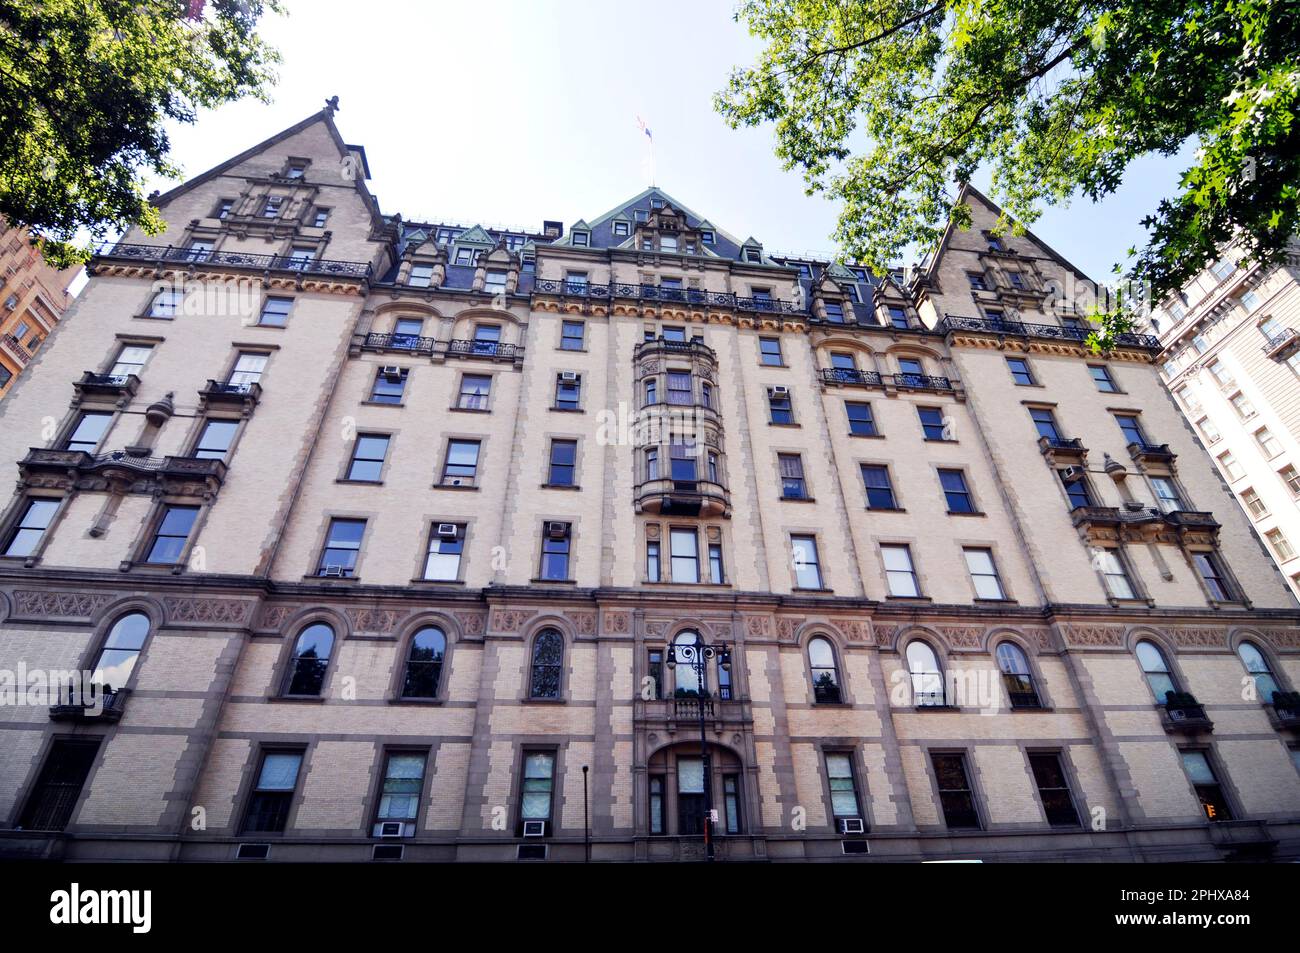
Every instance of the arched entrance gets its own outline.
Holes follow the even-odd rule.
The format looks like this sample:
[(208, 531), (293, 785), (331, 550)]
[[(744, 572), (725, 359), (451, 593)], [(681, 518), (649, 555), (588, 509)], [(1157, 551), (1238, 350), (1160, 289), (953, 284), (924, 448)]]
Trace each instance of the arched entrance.
[(712, 807), (718, 814), (712, 831), (717, 838), (743, 833), (747, 822), (741, 759), (731, 750), (716, 744), (709, 745), (706, 760), (699, 741), (683, 742), (660, 749), (650, 757), (647, 770), (648, 783), (649, 831), (651, 836), (703, 838), (706, 806), (705, 785), (709, 785)]

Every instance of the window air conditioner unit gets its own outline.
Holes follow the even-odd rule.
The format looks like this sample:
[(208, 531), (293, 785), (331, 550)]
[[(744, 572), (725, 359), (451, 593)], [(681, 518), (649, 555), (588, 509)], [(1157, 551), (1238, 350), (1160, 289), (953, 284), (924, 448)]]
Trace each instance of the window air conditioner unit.
[(400, 380), (401, 376), (401, 367), (394, 365), (386, 365), (381, 368), (381, 372), (382, 376), (391, 381), (396, 380)]
[(782, 385), (777, 385), (770, 388), (770, 394), (773, 396), (786, 396), (789, 394), (789, 390), (788, 386)]
[(326, 565), (321, 572), (321, 576), (333, 578), (343, 578), (346, 574), (346, 567), (339, 565)]
[(455, 486), (460, 486), (465, 485), (464, 478), (458, 477), (444, 479), (444, 485)]
[(1083, 479), (1085, 475), (1085, 469), (1079, 466), (1067, 466), (1061, 470), (1061, 477), (1064, 482), (1069, 483), (1076, 483)]
[(448, 523), (439, 523), (437, 527), (437, 536), (444, 538), (455, 538), (457, 535), (457, 529), (456, 524)]
[(560, 372), (560, 379), (567, 382), (579, 380), (577, 372), (569, 371)]
[(546, 523), (546, 532), (548, 537), (554, 539), (563, 539), (567, 534), (569, 525), (563, 522), (552, 521)]
[(840, 820), (841, 833), (846, 834), (860, 834), (864, 833), (864, 821), (860, 818), (844, 818)]
[(545, 837), (546, 821), (525, 821), (523, 825), (523, 836), (528, 838)]
[(1171, 721), (1179, 721), (1186, 720), (1188, 716), (1187, 712), (1184, 709), (1175, 707), (1168, 707), (1166, 711)]
[(387, 821), (377, 823), (375, 836), (382, 838), (399, 838), (403, 836), (405, 832), (405, 823), (398, 821)]

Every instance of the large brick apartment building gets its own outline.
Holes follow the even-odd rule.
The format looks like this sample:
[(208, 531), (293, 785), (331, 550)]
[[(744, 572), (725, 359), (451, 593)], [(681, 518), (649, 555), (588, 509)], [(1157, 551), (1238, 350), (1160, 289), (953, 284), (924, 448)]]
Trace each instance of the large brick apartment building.
[(344, 144), (329, 108), (158, 198), (168, 232), (153, 239), (130, 235), (92, 260), (90, 283), (0, 409), (0, 456), (18, 481), (0, 516), (0, 670), (49, 679), (50, 673), (100, 672), (101, 694), (57, 674), (53, 697), (12, 692), (0, 709), (0, 855), (153, 860), (576, 860), (584, 859), (584, 797), (594, 860), (1292, 860), (1300, 856), (1300, 608), (1161, 380), (1156, 340), (1142, 334), (1096, 356), (1083, 344), (1087, 329), (1057, 292), (1085, 278), (1034, 235), (992, 235), (997, 210), (970, 188), (971, 230), (951, 230), (917, 274), (879, 277), (856, 267), (775, 256), (653, 187), (607, 213), (520, 231), (403, 221), (373, 200), (364, 150)]

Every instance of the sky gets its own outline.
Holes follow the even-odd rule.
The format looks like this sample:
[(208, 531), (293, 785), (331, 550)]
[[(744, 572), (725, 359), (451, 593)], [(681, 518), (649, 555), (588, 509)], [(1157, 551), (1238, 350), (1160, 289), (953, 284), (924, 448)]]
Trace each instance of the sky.
[[(801, 176), (779, 166), (771, 127), (731, 130), (713, 109), (712, 100), (734, 66), (752, 63), (761, 46), (733, 16), (734, 0), (500, 0), (452, 3), (447, 0), (287, 0), (288, 15), (266, 18), (262, 33), (284, 56), (271, 105), (244, 100), (201, 115), (196, 125), (171, 128), (173, 160), (191, 177), (319, 110), (330, 95), (341, 99), (336, 121), (346, 142), (365, 146), (373, 178), (370, 185), (384, 212), (415, 220), (539, 228), (543, 220), (593, 219), (651, 184), (647, 140), (636, 124), (640, 115), (653, 132), (655, 184), (695, 212), (742, 239), (752, 234), (772, 253), (832, 255), (836, 205), (824, 195), (806, 196)], [(1175, 187), (1181, 166), (1175, 159), (1152, 158), (1133, 164), (1120, 190), (1096, 206), (1085, 199), (1046, 211), (1033, 231), (1086, 274), (1104, 280), (1129, 247), (1146, 242), (1140, 220)], [(153, 180), (148, 188), (166, 189), (171, 183)]]

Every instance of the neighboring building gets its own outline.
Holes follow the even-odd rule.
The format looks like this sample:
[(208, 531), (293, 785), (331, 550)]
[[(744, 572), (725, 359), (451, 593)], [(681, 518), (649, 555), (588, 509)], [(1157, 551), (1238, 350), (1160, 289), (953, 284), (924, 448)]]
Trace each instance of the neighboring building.
[(1293, 241), (1284, 260), (1277, 264), (1238, 266), (1238, 255), (1231, 251), (1164, 302), (1152, 317), (1151, 328), (1160, 338), (1163, 375), (1181, 410), (1194, 425), (1201, 440), (1296, 595), (1300, 597), (1300, 243)]
[[(343, 142), (327, 109), (157, 199), (170, 228), (147, 245), (135, 234), (97, 256), (59, 344), (0, 413), (0, 460), (13, 461), (21, 482), (0, 516), (0, 667), (37, 673), (99, 670), (111, 693), (66, 689), (34, 706), (0, 705), (0, 854), (88, 859), (581, 860), (587, 804), (595, 859), (699, 859), (706, 798), (717, 812), (716, 849), (722, 860), (1143, 859), (1300, 858), (1300, 611), (1160, 383), (1151, 337), (1132, 335), (1104, 358), (1088, 353), (1072, 317), (1049, 314), (1046, 288), (1078, 274), (1035, 237), (986, 238), (998, 213), (972, 189), (973, 231), (952, 231), (909, 288), (853, 267), (775, 257), (652, 187), (593, 219), (517, 232), (410, 222), (382, 214), (367, 189), (365, 152)], [(702, 677), (668, 651), (699, 638), (713, 654)]]
[(76, 274), (76, 269), (60, 271), (48, 265), (35, 247), (31, 245), (26, 230), (10, 227), (0, 217), (0, 400), (11, 391), (15, 382), (73, 300), (67, 289)]

